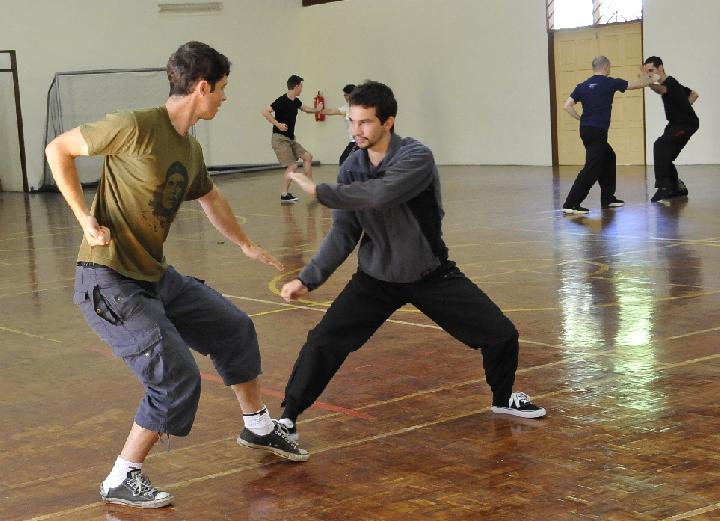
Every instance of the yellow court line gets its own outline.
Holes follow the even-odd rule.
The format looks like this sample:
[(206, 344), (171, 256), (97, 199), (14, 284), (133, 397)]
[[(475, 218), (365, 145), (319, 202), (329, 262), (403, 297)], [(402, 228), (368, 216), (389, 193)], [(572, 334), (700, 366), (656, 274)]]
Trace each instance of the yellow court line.
[(48, 514), (30, 518), (24, 521), (42, 521), (59, 517), (80, 512), (91, 509), (91, 508), (100, 507), (105, 503), (102, 502), (96, 502), (88, 504), (82, 506)]
[(45, 340), (57, 343), (62, 343), (61, 341), (54, 339), (26, 332), (21, 330), (0, 326), (0, 331), (3, 331), (24, 336)]
[(713, 327), (715, 328), (711, 328), (697, 331), (675, 336), (669, 337), (668, 336), (667, 340), (673, 340), (687, 337), (714, 331), (720, 331), (720, 327)]
[(665, 518), (660, 521), (678, 521), (686, 519), (702, 514), (720, 509), (720, 502), (713, 504), (687, 512), (675, 515), (675, 516)]
[(299, 309), (302, 309), (302, 307), (298, 306), (297, 307), (293, 306), (294, 307), (286, 307), (274, 310), (255, 313), (253, 314), (249, 314), (248, 316), (252, 318), (258, 317), (271, 314), (283, 312), (292, 311)]
[(713, 355), (708, 355), (708, 356), (671, 363), (666, 363), (658, 364), (658, 369), (662, 370), (665, 369), (671, 369), (694, 364), (707, 361), (714, 360), (720, 358), (720, 354), (715, 354)]

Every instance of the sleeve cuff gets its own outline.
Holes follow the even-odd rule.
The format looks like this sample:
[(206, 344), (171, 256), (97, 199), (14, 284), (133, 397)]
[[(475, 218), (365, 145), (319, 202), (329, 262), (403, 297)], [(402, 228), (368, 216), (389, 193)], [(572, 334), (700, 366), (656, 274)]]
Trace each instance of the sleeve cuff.
[(308, 288), (308, 291), (311, 291), (316, 288), (315, 287), (311, 287), (311, 285), (309, 284), (299, 276), (296, 276), (298, 277), (294, 277), (298, 280), (307, 288)]

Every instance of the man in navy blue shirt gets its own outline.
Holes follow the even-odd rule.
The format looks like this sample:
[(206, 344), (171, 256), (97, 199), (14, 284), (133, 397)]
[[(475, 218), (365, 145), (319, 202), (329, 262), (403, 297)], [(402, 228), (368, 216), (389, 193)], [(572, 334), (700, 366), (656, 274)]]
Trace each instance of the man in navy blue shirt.
[[(574, 118), (580, 121), (580, 135), (586, 150), (586, 163), (579, 173), (567, 197), (562, 210), (564, 214), (586, 214), (590, 211), (581, 205), (596, 181), (601, 187), (601, 208), (622, 207), (625, 203), (615, 197), (616, 181), (616, 156), (608, 141), (608, 131), (610, 124), (613, 97), (615, 92), (643, 88), (658, 80), (657, 76), (645, 77), (629, 82), (623, 79), (609, 77), (610, 61), (606, 56), (597, 56), (592, 61), (593, 76), (578, 84), (564, 105), (564, 109)], [(582, 117), (577, 113), (574, 106), (577, 102), (581, 102), (583, 107)]]
[(673, 163), (692, 135), (699, 129), (699, 119), (691, 105), (700, 97), (696, 92), (682, 85), (674, 78), (666, 74), (662, 60), (656, 56), (651, 56), (645, 61), (643, 69), (646, 74), (658, 74), (659, 82), (650, 86), (652, 90), (661, 95), (668, 123), (663, 133), (654, 143), (654, 167), (656, 192), (651, 199), (653, 203), (674, 197), (685, 196), (689, 193), (684, 183), (679, 179), (677, 169)]

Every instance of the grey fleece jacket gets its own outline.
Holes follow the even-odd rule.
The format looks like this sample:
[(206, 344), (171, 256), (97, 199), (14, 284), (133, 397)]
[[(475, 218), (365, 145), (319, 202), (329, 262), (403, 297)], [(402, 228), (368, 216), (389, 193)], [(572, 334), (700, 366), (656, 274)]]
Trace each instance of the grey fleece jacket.
[(441, 224), (443, 214), (438, 173), (432, 153), (426, 146), (412, 138), (401, 138), (393, 133), (387, 154), (377, 168), (369, 162), (367, 150), (357, 150), (341, 166), (337, 184), (319, 184), (316, 189), (317, 201), (334, 210), (332, 226), (316, 254), (297, 277), (311, 290), (319, 286), (344, 262), (360, 241), (358, 256), (360, 270), (371, 277), (388, 282), (405, 283), (418, 281), (442, 265), (447, 259), (447, 249), (442, 239)]

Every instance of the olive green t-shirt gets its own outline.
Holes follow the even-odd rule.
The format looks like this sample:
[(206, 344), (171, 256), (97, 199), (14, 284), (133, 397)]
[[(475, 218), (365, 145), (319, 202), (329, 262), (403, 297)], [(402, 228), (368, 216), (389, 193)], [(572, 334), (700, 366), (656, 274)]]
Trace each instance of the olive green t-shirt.
[(163, 244), (182, 201), (200, 198), (212, 190), (213, 184), (208, 175), (199, 143), (189, 135), (181, 136), (172, 125), (166, 107), (108, 114), (103, 120), (81, 126), (80, 131), (88, 146), (89, 155), (105, 155), (103, 169), (91, 210), (100, 225), (108, 227), (111, 233), (111, 242), (104, 246), (90, 246), (83, 237), (77, 261), (91, 262), (109, 267), (121, 274), (137, 280), (156, 281), (161, 278), (167, 266), (163, 253)]

